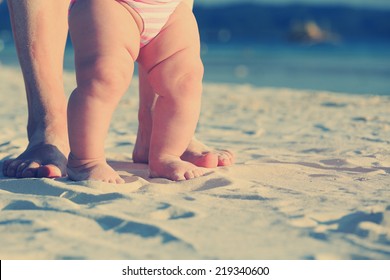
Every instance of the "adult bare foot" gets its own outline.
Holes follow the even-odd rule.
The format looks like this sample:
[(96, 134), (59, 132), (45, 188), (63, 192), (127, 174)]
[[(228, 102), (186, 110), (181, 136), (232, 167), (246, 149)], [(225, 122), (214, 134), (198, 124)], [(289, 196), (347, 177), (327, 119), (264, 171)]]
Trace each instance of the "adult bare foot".
[(166, 178), (175, 181), (179, 181), (188, 180), (199, 177), (204, 175), (204, 170), (198, 167), (191, 163), (184, 161), (177, 157), (169, 156), (164, 156), (166, 157), (161, 157), (157, 159), (151, 160), (149, 164), (150, 172), (150, 177), (154, 178), (158, 177), (162, 178)]
[(54, 178), (61, 177), (66, 175), (66, 168), (67, 160), (63, 153), (55, 146), (50, 144), (41, 143), (33, 145), (29, 145), (25, 151), (15, 159), (6, 160), (3, 164), (3, 173), (5, 176), (19, 178), (30, 178), (35, 177), (39, 178), (43, 177), (50, 178)]
[(74, 181), (91, 180), (95, 181), (99, 181), (108, 183), (121, 184), (125, 182), (113, 168), (109, 166), (104, 158), (99, 159), (83, 160), (79, 160), (70, 154), (69, 156), (67, 168), (68, 178)]
[[(228, 166), (234, 164), (234, 155), (231, 151), (227, 150), (223, 150), (213, 149), (207, 146), (195, 138), (193, 138), (184, 154), (181, 157), (182, 160), (189, 162), (199, 167), (214, 168), (218, 166)], [(136, 142), (135, 147), (133, 151), (133, 161), (136, 163), (148, 163), (149, 149), (149, 141), (144, 141), (148, 138), (146, 134), (141, 132), (139, 128)]]
[(66, 117), (67, 101), (64, 92), (62, 76), (64, 51), (68, 30), (67, 16), (69, 1), (48, 1), (42, 0), (28, 1), (8, 0), (8, 4), (16, 48), (23, 75), (27, 97), (28, 113), (27, 131), (29, 144), (26, 150), (15, 159), (9, 160), (3, 163), (3, 175), (11, 177), (60, 177), (66, 175), (66, 156), (69, 151)]

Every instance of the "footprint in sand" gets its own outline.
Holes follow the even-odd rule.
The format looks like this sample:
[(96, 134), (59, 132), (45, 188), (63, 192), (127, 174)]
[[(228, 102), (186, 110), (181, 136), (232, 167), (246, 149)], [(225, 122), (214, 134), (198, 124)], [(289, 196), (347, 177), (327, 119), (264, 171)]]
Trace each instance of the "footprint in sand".
[(176, 206), (174, 206), (168, 203), (162, 203), (162, 204), (158, 206), (156, 211), (150, 213), (150, 217), (157, 220), (171, 220), (186, 219), (195, 217), (196, 215), (194, 212), (186, 210)]
[(202, 191), (214, 189), (216, 188), (227, 187), (233, 184), (234, 183), (230, 180), (225, 178), (220, 177), (222, 178), (213, 178), (209, 179), (194, 190), (195, 191)]
[(139, 222), (126, 220), (112, 216), (104, 216), (96, 219), (96, 222), (106, 231), (113, 231), (119, 234), (129, 234), (138, 236), (142, 238), (148, 239), (153, 238), (161, 238), (163, 243), (176, 242), (182, 243), (187, 247), (192, 248), (192, 245), (188, 243), (180, 238), (166, 231), (162, 228), (158, 226)]
[(32, 202), (31, 201), (23, 200), (14, 200), (16, 201), (11, 201), (9, 204), (4, 207), (3, 207), (2, 211), (17, 210), (39, 210), (40, 208)]
[(112, 202), (119, 199), (125, 198), (129, 200), (131, 199), (127, 197), (122, 194), (118, 193), (96, 194), (81, 193), (70, 191), (66, 191), (60, 195), (61, 198), (65, 198), (75, 203), (80, 205), (84, 205), (88, 204), (93, 205), (104, 203)]
[(316, 221), (322, 228), (328, 228), (328, 232), (332, 232), (352, 234), (365, 238), (369, 235), (369, 231), (362, 229), (361, 224), (370, 224), (381, 225), (384, 219), (384, 212), (375, 212), (369, 213), (361, 211), (357, 211), (352, 213), (347, 214), (337, 219), (325, 221)]
[(390, 257), (390, 205), (385, 210), (359, 211), (352, 212), (338, 218), (329, 220), (315, 221), (319, 224), (308, 234), (313, 238), (324, 241), (332, 239), (336, 233), (338, 236), (343, 235), (346, 240), (348, 240), (358, 248), (362, 247), (379, 257)]

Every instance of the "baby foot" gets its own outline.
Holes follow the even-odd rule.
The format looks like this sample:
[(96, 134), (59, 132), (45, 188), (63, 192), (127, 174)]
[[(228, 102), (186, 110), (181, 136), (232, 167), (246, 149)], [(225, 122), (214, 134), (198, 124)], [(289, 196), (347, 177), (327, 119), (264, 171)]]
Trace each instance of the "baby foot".
[(123, 184), (124, 180), (119, 176), (119, 174), (108, 165), (105, 159), (82, 160), (74, 159), (76, 158), (70, 154), (68, 161), (67, 170), (69, 179), (76, 181), (89, 180), (98, 181), (117, 184)]
[(150, 177), (155, 178), (155, 177), (166, 178), (175, 181), (180, 181), (187, 180), (203, 176), (204, 174), (204, 170), (198, 167), (191, 163), (184, 161), (177, 157), (171, 156), (164, 156), (166, 157), (161, 157), (157, 159), (150, 160), (149, 164), (150, 172)]
[(234, 164), (234, 155), (231, 151), (227, 150), (212, 149), (201, 142), (195, 138), (193, 138), (190, 143), (186, 150), (181, 157), (182, 160), (190, 162), (196, 165), (196, 166), (210, 168), (214, 168), (218, 166), (228, 166)]
[[(195, 138), (193, 138), (190, 143), (186, 150), (181, 157), (182, 160), (189, 162), (199, 167), (214, 168), (218, 166), (228, 166), (234, 164), (234, 155), (231, 151), (227, 150), (212, 149), (201, 142)], [(136, 144), (133, 153), (133, 161), (136, 163), (148, 163), (149, 151), (149, 147), (144, 140), (142, 142), (142, 134), (138, 132)]]

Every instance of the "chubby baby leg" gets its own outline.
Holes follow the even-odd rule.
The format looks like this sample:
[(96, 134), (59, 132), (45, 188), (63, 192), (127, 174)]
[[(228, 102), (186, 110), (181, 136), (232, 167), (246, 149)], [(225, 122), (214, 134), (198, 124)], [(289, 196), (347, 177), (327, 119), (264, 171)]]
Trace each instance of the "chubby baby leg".
[(199, 36), (196, 22), (190, 9), (185, 4), (180, 4), (169, 20), (163, 31), (152, 41), (148, 45), (141, 49), (139, 61), (147, 70), (149, 80), (158, 96), (155, 106), (149, 157), (149, 166), (152, 177), (162, 177), (174, 180), (187, 180), (204, 175), (204, 169), (196, 166), (189, 162), (184, 161), (180, 158), (188, 146), (194, 134), (199, 116), (201, 102), (203, 67), (200, 57), (200, 49)]
[(103, 1), (85, 0), (76, 2), (72, 8), (69, 18), (70, 31), (75, 51), (77, 86), (70, 98), (68, 108), (68, 118), (70, 149), (71, 149), (67, 166), (69, 178), (73, 180), (94, 180), (115, 183), (124, 183), (123, 179), (107, 164), (104, 153), (104, 144), (112, 115), (120, 99), (130, 83), (139, 46), (139, 30), (130, 13), (119, 3), (115, 1)]
[[(159, 96), (157, 99), (155, 107), (151, 140), (149, 159), (150, 172), (152, 177), (164, 177), (173, 180), (186, 180), (198, 177), (204, 175), (204, 169), (181, 159), (194, 134), (198, 120), (200, 109), (202, 87), (201, 82), (203, 70), (202, 65), (199, 60), (191, 59), (189, 55), (192, 52), (185, 50), (178, 53), (156, 66), (150, 74), (151, 82), (157, 85)], [(163, 73), (171, 73), (171, 75), (167, 75)]]

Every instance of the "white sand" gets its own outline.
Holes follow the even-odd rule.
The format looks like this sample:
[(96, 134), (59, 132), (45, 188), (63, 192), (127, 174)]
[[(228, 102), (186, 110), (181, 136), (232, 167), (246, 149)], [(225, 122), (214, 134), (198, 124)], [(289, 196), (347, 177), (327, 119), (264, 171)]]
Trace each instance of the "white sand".
[[(0, 178), (0, 259), (360, 259), (390, 259), (390, 98), (335, 94), (324, 92), (307, 92), (288, 89), (256, 88), (244, 85), (205, 84), (202, 114), (197, 134), (200, 139), (210, 146), (233, 149), (237, 155), (237, 162), (233, 167), (211, 170), (207, 176), (186, 182), (175, 183), (162, 179), (149, 179), (146, 165), (132, 164), (131, 153), (135, 142), (138, 99), (135, 81), (117, 110), (107, 141), (107, 153), (114, 166), (124, 177), (127, 183), (123, 185), (85, 182), (77, 183), (63, 179), (18, 179)], [(21, 76), (18, 69), (0, 66), (0, 119), (2, 131), (0, 135), (0, 159), (18, 156), (26, 146), (26, 104)], [(74, 88), (73, 73), (65, 73), (65, 85), (68, 93)]]

